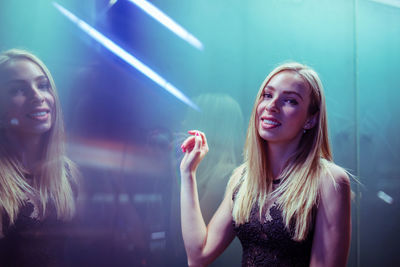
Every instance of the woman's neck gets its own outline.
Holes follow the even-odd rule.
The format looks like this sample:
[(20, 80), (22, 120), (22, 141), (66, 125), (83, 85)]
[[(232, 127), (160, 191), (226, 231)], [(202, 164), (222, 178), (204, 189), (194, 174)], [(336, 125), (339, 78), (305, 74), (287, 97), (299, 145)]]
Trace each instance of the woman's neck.
[(37, 164), (40, 160), (41, 156), (42, 140), (41, 136), (26, 137), (26, 136), (22, 137), (13, 133), (5, 133), (8, 141), (8, 145), (11, 149), (12, 153), (13, 153), (20, 159), (23, 166), (29, 172), (33, 172)]
[(289, 158), (291, 157), (296, 150), (298, 144), (296, 143), (291, 143), (289, 144), (267, 144), (268, 153), (268, 157), (274, 179), (278, 179)]

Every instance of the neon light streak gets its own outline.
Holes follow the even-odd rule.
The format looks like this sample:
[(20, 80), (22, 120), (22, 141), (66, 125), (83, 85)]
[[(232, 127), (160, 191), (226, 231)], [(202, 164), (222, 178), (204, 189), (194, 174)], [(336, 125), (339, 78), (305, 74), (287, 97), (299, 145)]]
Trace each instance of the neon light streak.
[(398, 0), (369, 0), (371, 1), (387, 5), (395, 7), (400, 8), (400, 1)]
[(85, 32), (98, 42), (115, 54), (130, 65), (148, 77), (156, 83), (162, 87), (181, 101), (196, 110), (200, 110), (199, 109), (196, 104), (195, 104), (186, 96), (179, 90), (147, 66), (130, 54), (95, 29), (82, 20), (77, 17), (57, 3), (53, 1), (53, 5), (63, 14)]
[(149, 15), (173, 32), (181, 38), (186, 41), (193, 46), (200, 50), (203, 50), (203, 44), (194, 36), (173, 20), (159, 9), (149, 2), (145, 0), (128, 0), (135, 4)]

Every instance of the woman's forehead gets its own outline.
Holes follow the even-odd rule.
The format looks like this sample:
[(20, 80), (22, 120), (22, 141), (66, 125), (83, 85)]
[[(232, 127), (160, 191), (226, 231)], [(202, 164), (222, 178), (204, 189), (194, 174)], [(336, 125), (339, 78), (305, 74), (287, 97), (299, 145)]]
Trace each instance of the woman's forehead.
[(286, 91), (294, 91), (300, 93), (305, 93), (309, 92), (309, 89), (306, 83), (302, 77), (297, 73), (293, 71), (282, 71), (273, 76), (266, 85), (265, 84), (264, 90), (270, 90), (275, 91), (273, 90)]
[(36, 79), (43, 77), (46, 78), (45, 74), (42, 70), (39, 65), (32, 61), (27, 59), (12, 59), (0, 68), (0, 80), (2, 84), (15, 81), (28, 81)]

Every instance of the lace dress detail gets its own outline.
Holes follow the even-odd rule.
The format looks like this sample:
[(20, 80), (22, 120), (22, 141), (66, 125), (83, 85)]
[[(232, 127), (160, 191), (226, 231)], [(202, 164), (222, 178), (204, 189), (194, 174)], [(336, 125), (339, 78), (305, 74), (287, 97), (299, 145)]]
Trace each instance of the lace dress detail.
[[(57, 218), (57, 212), (53, 201), (48, 202), (46, 208), (46, 218), (39, 218), (41, 207), (37, 197), (33, 196), (27, 196), (23, 204), (20, 208), (16, 219), (13, 225), (10, 225), (10, 221), (8, 215), (4, 213), (0, 221), (2, 224), (2, 230), (4, 237), (0, 239), (0, 266), (15, 267), (22, 267), (26, 266), (33, 267), (51, 267), (55, 266), (59, 267), (68, 266), (64, 253), (67, 246), (67, 237), (70, 226), (68, 223), (62, 221)], [(77, 188), (72, 184), (72, 189), (76, 199), (77, 193)]]
[[(291, 237), (293, 236), (293, 232), (286, 229), (283, 221), (282, 212), (275, 203), (267, 205), (268, 210), (263, 215), (264, 220), (261, 224), (259, 220), (259, 208), (256, 204), (251, 211), (249, 222), (239, 225), (233, 221), (234, 230), (241, 243), (243, 248), (242, 263), (242, 267), (265, 266), (309, 266), (314, 230), (312, 226), (305, 240), (301, 242), (294, 241)], [(234, 200), (237, 191), (233, 195)]]

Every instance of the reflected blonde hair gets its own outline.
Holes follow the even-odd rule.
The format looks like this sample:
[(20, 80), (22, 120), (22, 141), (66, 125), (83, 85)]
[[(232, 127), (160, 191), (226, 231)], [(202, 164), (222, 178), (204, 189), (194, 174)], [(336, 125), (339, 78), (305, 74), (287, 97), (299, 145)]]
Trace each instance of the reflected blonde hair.
[[(183, 122), (182, 129), (197, 129), (203, 132), (207, 133), (207, 139), (208, 143), (211, 148), (207, 155), (199, 166), (197, 172), (197, 180), (199, 188), (205, 188), (208, 182), (215, 179), (225, 179), (230, 175), (232, 171), (242, 160), (240, 156), (244, 137), (243, 131), (244, 127), (244, 121), (242, 112), (240, 106), (237, 101), (227, 94), (214, 93), (201, 94), (192, 100), (200, 107), (201, 111), (190, 109), (187, 113)], [(185, 132), (182, 142), (188, 136)], [(204, 190), (199, 190), (199, 194), (202, 194)]]
[[(305, 239), (312, 224), (313, 210), (318, 203), (320, 178), (326, 173), (330, 174), (328, 165), (333, 164), (331, 150), (328, 137), (327, 119), (325, 99), (322, 84), (316, 72), (309, 67), (296, 62), (281, 64), (271, 72), (262, 83), (256, 98), (249, 123), (244, 151), (244, 162), (232, 175), (230, 188), (237, 188), (233, 209), (233, 218), (238, 225), (249, 221), (250, 213), (253, 206), (264, 207), (269, 199), (275, 199), (276, 203), (282, 210), (284, 223), (292, 234), (293, 240), (300, 241)], [(310, 104), (308, 110), (309, 115), (317, 116), (315, 126), (304, 133), (299, 143), (298, 148), (291, 156), (287, 162), (279, 178), (282, 179), (281, 185), (274, 192), (272, 188), (273, 177), (269, 165), (269, 161), (266, 146), (268, 142), (261, 138), (258, 132), (258, 124), (257, 107), (261, 100), (264, 88), (274, 76), (284, 71), (290, 71), (298, 74), (304, 80), (304, 85), (310, 88)], [(261, 222), (264, 209), (260, 208), (259, 218)], [(238, 179), (238, 175), (243, 178)]]
[(41, 151), (39, 168), (34, 171), (34, 177), (32, 185), (29, 185), (24, 178), (27, 173), (21, 162), (7, 145), (7, 140), (4, 127), (0, 127), (0, 200), (1, 216), (8, 215), (10, 224), (14, 223), (18, 215), (19, 210), (28, 196), (33, 194), (39, 197), (41, 208), (40, 218), (46, 217), (46, 207), (50, 199), (54, 203), (58, 219), (67, 220), (72, 218), (75, 212), (75, 200), (72, 185), (77, 183), (77, 170), (74, 164), (65, 156), (64, 139), (64, 129), (60, 104), (54, 81), (49, 71), (42, 61), (34, 55), (26, 51), (17, 49), (11, 49), (0, 54), (0, 73), (8, 63), (17, 60), (28, 60), (38, 65), (49, 81), (50, 85), (50, 92), (54, 98), (54, 115), (52, 115), (52, 126), (50, 130), (43, 134), (42, 151)]

